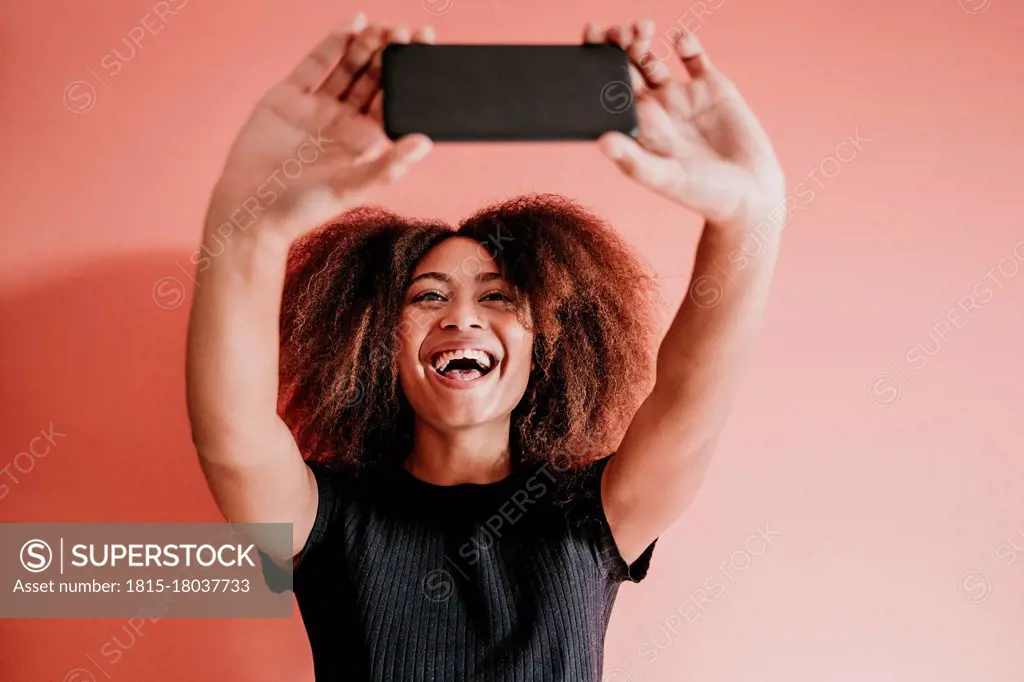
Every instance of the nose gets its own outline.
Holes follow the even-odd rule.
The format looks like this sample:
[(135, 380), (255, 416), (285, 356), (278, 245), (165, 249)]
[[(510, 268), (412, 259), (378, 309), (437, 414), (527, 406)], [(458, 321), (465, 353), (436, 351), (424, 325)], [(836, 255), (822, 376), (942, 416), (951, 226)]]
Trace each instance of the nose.
[(474, 300), (470, 297), (461, 297), (446, 307), (440, 321), (441, 329), (485, 329), (484, 321)]

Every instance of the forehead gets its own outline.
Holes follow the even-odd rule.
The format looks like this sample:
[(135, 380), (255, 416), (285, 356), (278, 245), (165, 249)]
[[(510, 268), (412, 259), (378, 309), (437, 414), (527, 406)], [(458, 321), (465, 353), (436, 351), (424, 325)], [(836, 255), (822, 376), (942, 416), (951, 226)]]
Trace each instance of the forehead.
[(458, 236), (449, 238), (434, 247), (420, 259), (413, 271), (413, 277), (429, 272), (443, 272), (455, 277), (474, 279), (477, 275), (489, 273), (500, 273), (499, 268), (484, 246), (477, 241), (467, 237)]

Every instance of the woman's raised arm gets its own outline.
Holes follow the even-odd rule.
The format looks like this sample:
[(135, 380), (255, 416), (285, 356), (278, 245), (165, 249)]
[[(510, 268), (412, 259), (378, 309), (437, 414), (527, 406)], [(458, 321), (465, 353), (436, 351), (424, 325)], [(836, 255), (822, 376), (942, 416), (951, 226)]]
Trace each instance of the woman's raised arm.
[(602, 497), (617, 546), (627, 562), (634, 560), (693, 502), (734, 401), (740, 376), (752, 356), (782, 240), (787, 196), (783, 171), (766, 133), (735, 85), (711, 62), (694, 34), (683, 34), (675, 49), (687, 76), (682, 80), (673, 79), (669, 67), (650, 52), (653, 23), (640, 22), (602, 32), (598, 26), (589, 26), (585, 37), (589, 42), (615, 41), (631, 56), (639, 130), (636, 141), (614, 132), (600, 138), (601, 148), (626, 175), (660, 195), (705, 216), (706, 222), (696, 255), (688, 296), (681, 304), (658, 350), (654, 389), (636, 413), (618, 449), (608, 463), (602, 483)]
[[(192, 436), (204, 473), (220, 511), (233, 523), (275, 522), (293, 524), (293, 556), (304, 546), (317, 512), (317, 485), (277, 407), (280, 345), (279, 322), (288, 251), (295, 238), (359, 203), (364, 192), (377, 183), (393, 181), (430, 149), (430, 140), (418, 134), (393, 142), (386, 137), (380, 121), (379, 62), (381, 49), (389, 42), (409, 42), (409, 30), (370, 25), (361, 16), (331, 32), (289, 75), (262, 98), (234, 142), (212, 197), (195, 263), (197, 284), (190, 314), (186, 365), (188, 406)], [(429, 28), (417, 33), (416, 40), (433, 41)]]

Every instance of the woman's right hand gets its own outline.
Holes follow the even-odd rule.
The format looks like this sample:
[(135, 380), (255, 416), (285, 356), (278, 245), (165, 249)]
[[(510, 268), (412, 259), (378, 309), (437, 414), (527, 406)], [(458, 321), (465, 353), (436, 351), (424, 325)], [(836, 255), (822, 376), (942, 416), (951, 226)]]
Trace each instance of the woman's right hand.
[(232, 145), (221, 176), (212, 195), (206, 227), (211, 230), (230, 222), (242, 229), (271, 230), (290, 241), (360, 203), (365, 192), (374, 185), (394, 181), (431, 149), (431, 140), (417, 133), (392, 142), (382, 128), (379, 54), (388, 43), (433, 42), (433, 30), (426, 26), (411, 37), (406, 27), (389, 28), (367, 23), (361, 13), (351, 22), (335, 29), (280, 82), (263, 96)]

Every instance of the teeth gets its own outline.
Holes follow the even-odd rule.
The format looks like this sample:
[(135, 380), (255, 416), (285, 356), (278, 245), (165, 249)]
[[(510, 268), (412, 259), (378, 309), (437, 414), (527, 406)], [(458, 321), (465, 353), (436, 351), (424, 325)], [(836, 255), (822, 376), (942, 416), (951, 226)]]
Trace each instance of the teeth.
[(489, 354), (483, 350), (475, 349), (459, 349), (452, 351), (447, 351), (440, 354), (434, 359), (433, 363), (435, 368), (438, 372), (442, 372), (452, 360), (466, 358), (475, 359), (484, 369), (491, 368), (491, 359)]

